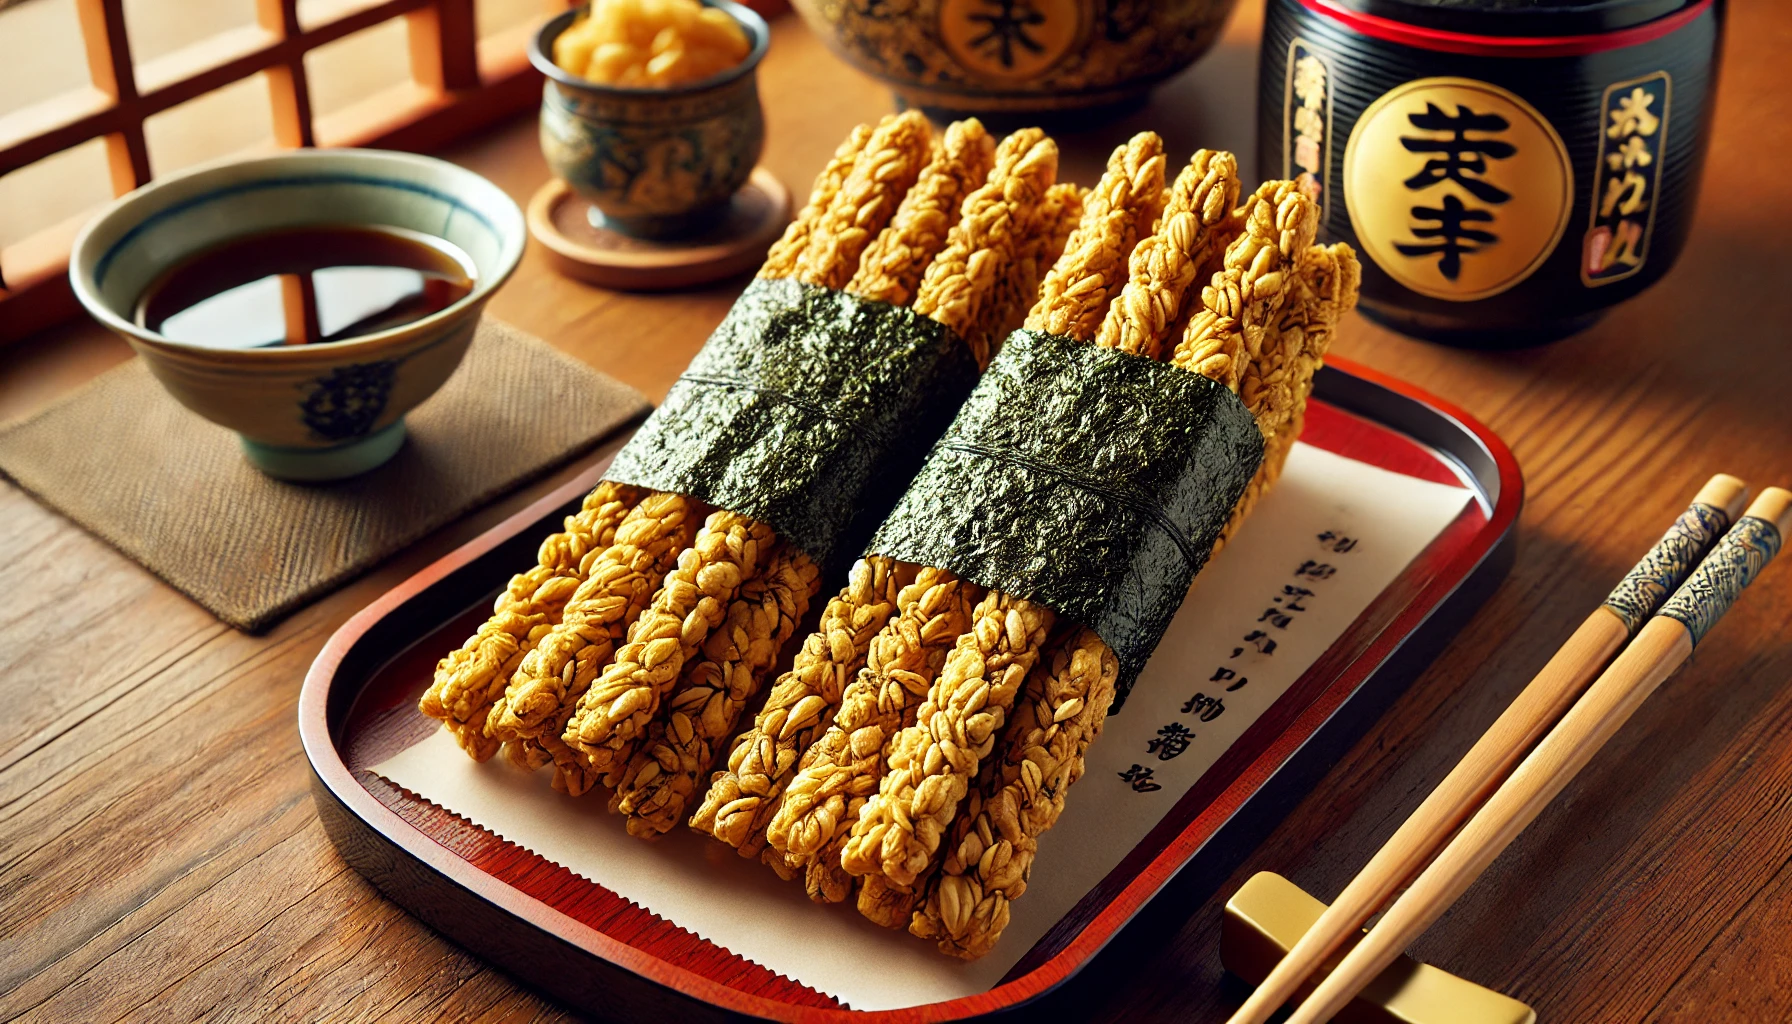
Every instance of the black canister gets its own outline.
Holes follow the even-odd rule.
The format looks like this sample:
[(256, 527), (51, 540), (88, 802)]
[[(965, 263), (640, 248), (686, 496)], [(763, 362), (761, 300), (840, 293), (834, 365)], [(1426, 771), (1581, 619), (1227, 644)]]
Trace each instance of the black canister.
[(1268, 0), (1260, 74), (1259, 171), (1301, 180), (1323, 209), (1322, 235), (1356, 246), (1365, 268), (1360, 309), (1400, 331), (1453, 344), (1500, 348), (1552, 340), (1587, 326), (1607, 308), (1647, 288), (1674, 263), (1690, 226), (1711, 117), (1722, 22), (1722, 0)]

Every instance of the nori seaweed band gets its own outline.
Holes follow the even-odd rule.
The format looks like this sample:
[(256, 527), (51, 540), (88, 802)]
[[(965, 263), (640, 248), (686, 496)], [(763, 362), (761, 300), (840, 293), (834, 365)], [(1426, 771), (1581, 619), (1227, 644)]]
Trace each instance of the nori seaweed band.
[(765, 523), (824, 566), (839, 568), (893, 502), (978, 378), (978, 368), (965, 343), (950, 329), (907, 308), (785, 279), (756, 279), (750, 284), (661, 404), (617, 456), (606, 479), (689, 496)]
[(1212, 380), (1165, 363), (1053, 334), (1022, 329), (1012, 334), (867, 549), (872, 553), (945, 569), (981, 585), (1050, 606), (1061, 616), (1089, 626), (1114, 650), (1120, 665), (1116, 710), (1161, 638), (1263, 457), (1262, 433), (1237, 395)]

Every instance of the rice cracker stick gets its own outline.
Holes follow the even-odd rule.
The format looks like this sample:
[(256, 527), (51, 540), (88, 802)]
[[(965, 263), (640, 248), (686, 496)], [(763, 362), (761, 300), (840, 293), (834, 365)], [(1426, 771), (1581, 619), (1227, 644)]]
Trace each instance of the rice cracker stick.
[(1263, 462), (1234, 510), (1215, 550), (1232, 536), (1260, 498), (1279, 477), (1288, 456), (1303, 427), (1305, 410), (1315, 374), (1322, 364), (1342, 315), (1354, 307), (1360, 290), (1361, 269), (1353, 250), (1343, 242), (1329, 246), (1311, 245), (1299, 262), (1285, 305), (1265, 340), (1263, 363), (1275, 362), (1285, 367), (1268, 386), (1259, 387), (1246, 407), (1274, 432), (1266, 439)]
[(924, 116), (914, 110), (885, 118), (876, 128), (802, 250), (794, 276), (798, 281), (839, 290), (851, 280), (859, 265), (861, 254), (891, 219), (931, 156), (932, 129)]
[(640, 488), (605, 481), (586, 496), (579, 512), (565, 520), (563, 532), (550, 535), (539, 548), (537, 566), (514, 577), (495, 603), (493, 614), (461, 647), (443, 658), (418, 706), (424, 714), (443, 721), (469, 755), (482, 762), (497, 751), (499, 743), (486, 734), (487, 721), (513, 671), (539, 638), (559, 620), (563, 607), (584, 579), (591, 556), (610, 545), (619, 526), (646, 493)]
[(1229, 152), (1200, 150), (1176, 177), (1156, 230), (1133, 249), (1128, 262), (1130, 276), (1121, 294), (1111, 303), (1095, 340), (1100, 345), (1151, 358), (1159, 358), (1168, 328), (1177, 321), (1186, 293), (1198, 271), (1214, 251), (1225, 248), (1220, 238), (1237, 202), (1240, 189), (1235, 156)]
[(1009, 334), (1021, 327), (1037, 296), (1040, 281), (1062, 255), (1081, 217), (1085, 190), (1071, 182), (1057, 183), (1049, 189), (1026, 233), (1026, 242), (1016, 250), (1012, 272), (1005, 277), (1000, 296), (1000, 310), (993, 313), (994, 328), (991, 332), (991, 358)]
[(833, 157), (816, 179), (807, 202), (781, 236), (771, 247), (757, 276), (764, 278), (795, 278), (801, 257), (818, 225), (822, 220), (872, 134), (873, 126), (861, 124), (855, 128), (836, 150)]
[(1000, 336), (1003, 288), (1021, 289), (1027, 284), (1015, 276), (1024, 273), (1017, 258), (1038, 222), (1038, 211), (1055, 179), (1058, 155), (1056, 144), (1038, 129), (1024, 129), (1007, 136), (996, 150), (995, 163), (985, 184), (965, 199), (959, 220), (949, 234), (946, 248), (927, 268), (914, 304), (914, 311), (949, 326), (969, 344), (980, 368), (986, 367)]
[(1052, 827), (1063, 808), (1066, 790), (1082, 773), (1088, 746), (1099, 734), (1115, 692), (1119, 661), (1091, 629), (1073, 627), (1059, 631), (1015, 708), (1000, 757), (992, 760), (991, 773), (965, 806), (965, 812), (955, 821), (937, 881), (929, 887), (925, 902), (907, 923), (912, 935), (936, 941), (943, 952), (969, 959), (988, 953), (1008, 923), (1010, 902), (1024, 893), (1040, 834)]
[(585, 580), (574, 590), (554, 628), (523, 658), (488, 720), (486, 734), (504, 743), (535, 737), (560, 708), (569, 694), (575, 700), (591, 682), (628, 624), (639, 614), (697, 528), (689, 501), (678, 496), (654, 493), (645, 495), (612, 534), (608, 545), (593, 553)]
[(652, 839), (675, 826), (734, 726), (745, 703), (755, 692), (806, 611), (818, 583), (819, 570), (807, 555), (789, 544), (780, 544), (764, 572), (746, 581), (728, 609), (724, 623), (703, 642), (702, 658), (688, 665), (667, 700), (668, 716), (652, 723), (645, 743), (627, 765), (611, 802), (611, 810), (625, 815), (629, 833)]
[(596, 555), (587, 578), (568, 602), (561, 619), (519, 663), (487, 723), (487, 734), (504, 742), (510, 763), (527, 770), (553, 763), (556, 788), (577, 796), (594, 782), (583, 761), (560, 738), (583, 693), (598, 676), (676, 562), (679, 552), (688, 546), (698, 527), (699, 506), (682, 495), (653, 493), (645, 497), (617, 531), (611, 545)]
[(885, 743), (913, 719), (932, 679), (959, 635), (970, 625), (972, 604), (981, 596), (979, 589), (942, 570), (924, 569), (897, 597), (898, 616), (872, 640), (866, 666), (846, 689), (833, 723), (803, 755), (798, 771), (787, 787), (766, 832), (771, 852), (779, 854), (788, 868), (802, 868), (838, 835), (852, 827), (853, 803), (876, 791), (883, 772)]
[[(1109, 648), (1090, 630), (1073, 626), (1053, 641), (1048, 670), (1032, 681), (1014, 711), (1012, 728), (1003, 741), (1002, 770), (956, 822), (939, 875), (910, 922), (910, 933), (936, 941), (943, 953), (972, 959), (989, 952), (1007, 924), (1009, 903), (1024, 892), (1039, 836), (1053, 825), (1062, 810), (1066, 790), (1083, 772), (1088, 745), (1097, 736), (1113, 695), (1117, 664)], [(1340, 315), (1353, 304), (1360, 273), (1348, 246), (1312, 247), (1295, 259), (1288, 301), (1249, 364), (1237, 376), (1285, 382), (1290, 394), (1276, 398), (1260, 387), (1252, 411), (1261, 428), (1273, 432), (1266, 446), (1264, 466), (1234, 510), (1229, 533), (1273, 478), (1299, 430), (1300, 410)], [(1227, 363), (1207, 362), (1209, 372), (1231, 376)], [(1279, 410), (1292, 407), (1294, 415), (1277, 418)], [(1267, 235), (1259, 218), (1259, 243)]]
[(760, 571), (763, 557), (769, 555), (776, 538), (769, 528), (735, 512), (713, 512), (690, 546), (679, 554), (677, 568), (670, 573), (639, 620), (629, 630), (627, 643), (583, 694), (561, 737), (592, 776), (605, 776), (623, 769), (647, 733), (647, 728), (687, 662), (719, 624), (743, 583)]
[[(876, 796), (868, 798), (842, 851), (842, 867), (851, 874), (885, 879), (861, 893), (860, 909), (886, 925), (901, 926), (894, 915), (915, 898), (935, 859), (942, 836), (987, 755), (1054, 620), (1050, 609), (1023, 599), (993, 593), (977, 608), (972, 625), (941, 669), (914, 724), (892, 739), (887, 749), (888, 770)], [(1160, 140), (1144, 132), (1114, 152), (1102, 180), (1083, 200), (1079, 225), (1044, 279), (1026, 324), (1034, 329), (1079, 332), (1084, 340), (1093, 339), (1101, 322), (1099, 312), (1121, 288), (1117, 270), (1125, 265), (1143, 224), (1147, 230), (1162, 205), (1163, 158)]]
[[(915, 299), (915, 309), (965, 335), (986, 338), (1002, 328), (992, 320), (1005, 312), (993, 303), (974, 301), (971, 268), (1012, 288), (1031, 290), (1035, 282), (1013, 277), (1035, 273), (1039, 260), (1016, 260), (1012, 254), (1029, 244), (1028, 228), (1044, 226), (1038, 207), (1051, 204), (1051, 179), (1056, 173), (1056, 148), (1037, 131), (1013, 134), (998, 147), (985, 182), (963, 200), (963, 214), (946, 235), (944, 248), (929, 264)], [(845, 689), (824, 693), (804, 681), (850, 680), (864, 663), (870, 640), (890, 617), (887, 599), (879, 616), (861, 616), (851, 635), (860, 639), (850, 647), (829, 645), (810, 656), (808, 643), (796, 666), (779, 681), (754, 727), (736, 742), (727, 771), (718, 773), (691, 824), (752, 857), (760, 852), (783, 789), (801, 754), (829, 724)], [(905, 203), (914, 216), (899, 215), (885, 234), (895, 238), (868, 251), (851, 287), (880, 288), (907, 271), (879, 264), (880, 260), (904, 261), (936, 235), (931, 220)], [(981, 166), (980, 124), (965, 122), (949, 126), (941, 160), (961, 152)], [(872, 575), (892, 586), (899, 571), (888, 559), (872, 559)], [(782, 849), (765, 853), (767, 862), (784, 875), (801, 864), (785, 865)], [(1065, 199), (1058, 191), (1051, 226), (1055, 236)], [(943, 181), (955, 174), (934, 166), (928, 173)], [(779, 729), (776, 740), (765, 735), (770, 727)], [(791, 717), (800, 706), (804, 712), (794, 725)]]
[(958, 220), (958, 211), (965, 197), (984, 182), (993, 162), (995, 142), (979, 121), (970, 119), (949, 124), (935, 154), (901, 203), (889, 226), (866, 249), (851, 280), (845, 285), (846, 292), (904, 307), (911, 302), (927, 267), (945, 246), (948, 233)]
[(982, 759), (988, 756), (1026, 676), (1035, 663), (1055, 618), (1051, 610), (1035, 602), (993, 591), (976, 607), (970, 631), (961, 635), (930, 688), (914, 723), (889, 742), (888, 769), (876, 796), (868, 799), (842, 853), (842, 866), (854, 875), (880, 875), (895, 885), (911, 889), (925, 875)]
[[(1292, 182), (1274, 181), (1263, 184), (1247, 201), (1242, 212), (1244, 231), (1226, 249), (1223, 268), (1201, 292), (1202, 307), (1191, 319), (1172, 356), (1172, 363), (1226, 385), (1250, 405), (1251, 396), (1245, 390), (1246, 355), (1261, 353), (1263, 337), (1286, 300), (1289, 275), (1295, 260), (1312, 244), (1317, 228), (1317, 208)], [(1264, 370), (1257, 370), (1252, 377), (1260, 388)]]
[(791, 668), (777, 681), (752, 726), (736, 739), (724, 770), (717, 772), (690, 825), (737, 849), (743, 857), (758, 857), (765, 844), (765, 831), (788, 779), (797, 770), (798, 760), (816, 738), (832, 724), (848, 683), (864, 665), (872, 641), (894, 614), (902, 576), (893, 560), (875, 557), (858, 561), (851, 569), (846, 587), (825, 606), (817, 632), (810, 634), (795, 657)]
[[(1191, 318), (1170, 359), (1173, 363), (1221, 383), (1236, 392), (1256, 420), (1265, 442), (1264, 460), (1213, 550), (1219, 551), (1279, 472), (1301, 426), (1296, 420), (1323, 352), (1309, 353), (1304, 340), (1291, 352), (1282, 343), (1282, 312), (1294, 293), (1304, 259), (1317, 288), (1331, 296), (1331, 323), (1354, 303), (1360, 269), (1349, 247), (1325, 249), (1326, 258), (1311, 254), (1318, 223), (1318, 207), (1291, 181), (1270, 181), (1259, 187), (1239, 213), (1243, 231), (1226, 249), (1223, 268), (1202, 291), (1200, 309)], [(1315, 332), (1314, 341), (1329, 345), (1330, 328)], [(1306, 314), (1298, 315), (1305, 336)], [(1305, 365), (1305, 384), (1300, 384), (1301, 365)], [(1320, 272), (1326, 265), (1334, 269), (1328, 276)]]
[(1154, 133), (1144, 131), (1114, 151), (1098, 184), (1083, 199), (1080, 222), (1065, 246), (1065, 256), (1056, 263), (1040, 285), (1037, 301), (1025, 322), (1025, 327), (1082, 340), (1092, 340), (1102, 324), (1110, 302), (1120, 294), (1128, 279), (1127, 261), (1138, 240), (1149, 233), (1162, 205), (1165, 165), (1161, 139)]

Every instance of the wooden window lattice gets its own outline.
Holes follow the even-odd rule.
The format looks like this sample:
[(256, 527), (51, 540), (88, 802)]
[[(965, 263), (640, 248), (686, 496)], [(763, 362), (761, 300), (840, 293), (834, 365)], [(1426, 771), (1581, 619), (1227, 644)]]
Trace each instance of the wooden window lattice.
[[(221, 34), (180, 52), (178, 68), (161, 59), (146, 67), (133, 63), (121, 0), (75, 0), (92, 88), (57, 98), (0, 119), (0, 176), (94, 139), (104, 140), (114, 195), (121, 195), (151, 181), (152, 171), (144, 124), (150, 117), (255, 74), (266, 74), (276, 145), (287, 148), (322, 145), (357, 145), (407, 149), (429, 149), (530, 105), (538, 98), (539, 80), (528, 64), (524, 47), (529, 25), (480, 41), (472, 0), (318, 0), (321, 14), (308, 5), (302, 25), (296, 0), (256, 0), (257, 25)], [(395, 18), (406, 19), (413, 98), (395, 109), (365, 111), (330, 119), (323, 140), (313, 113), (304, 56), (312, 50)], [(77, 309), (65, 277), (71, 232), (65, 224), (0, 252), (0, 342), (11, 341), (72, 315)], [(543, 0), (546, 10), (566, 4)]]

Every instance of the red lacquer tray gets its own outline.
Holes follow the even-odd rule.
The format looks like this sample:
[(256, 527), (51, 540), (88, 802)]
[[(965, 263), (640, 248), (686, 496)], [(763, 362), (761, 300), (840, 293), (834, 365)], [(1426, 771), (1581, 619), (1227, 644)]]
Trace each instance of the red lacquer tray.
[(1203, 902), (1246, 854), (1440, 649), (1507, 572), (1513, 557), (1512, 531), (1522, 499), (1522, 478), (1508, 449), (1485, 428), (1448, 404), (1373, 371), (1337, 361), (1319, 375), (1304, 439), (1319, 447), (1407, 475), (1473, 487), (1479, 496), (1176, 804), (1165, 820), (1043, 937), (992, 991), (896, 1011), (857, 1012), (683, 930), (604, 889), (393, 786), (367, 770), (436, 727), (414, 707), (439, 657), (469, 636), (509, 575), (532, 561), (537, 544), (600, 478), (607, 461), (432, 565), (355, 615), (329, 641), (308, 672), (299, 703), (301, 737), (311, 765), (320, 817), (346, 860), (396, 902), (452, 939), (565, 1005), (603, 1017), (647, 1020), (932, 1021), (1038, 1013), (1077, 996), (1066, 982), (1086, 968), (1099, 975), (1098, 954), (1174, 924)]

